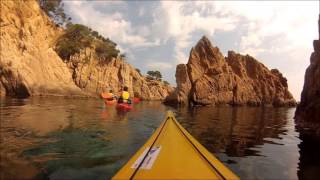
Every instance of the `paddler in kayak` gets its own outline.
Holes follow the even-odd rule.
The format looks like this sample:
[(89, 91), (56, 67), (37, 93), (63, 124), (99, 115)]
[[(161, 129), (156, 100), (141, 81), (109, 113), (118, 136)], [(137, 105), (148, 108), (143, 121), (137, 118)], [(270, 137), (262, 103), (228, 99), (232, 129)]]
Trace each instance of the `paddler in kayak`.
[(117, 99), (117, 96), (113, 94), (113, 93), (112, 89), (108, 88), (105, 88), (107, 89), (105, 90), (109, 92), (103, 92), (101, 94), (101, 98), (105, 99), (106, 100), (113, 100)]
[(108, 90), (110, 91), (108, 92), (105, 99), (108, 101), (112, 101), (118, 98), (114, 95), (112, 90)]
[(103, 98), (106, 105), (112, 105), (116, 103), (117, 101), (117, 96), (114, 95), (112, 90), (108, 90), (110, 91), (107, 93), (102, 93), (102, 98)]
[(128, 87), (126, 86), (124, 86), (123, 91), (122, 91), (120, 96), (118, 100), (118, 103), (124, 103), (131, 104), (130, 93), (128, 91)]

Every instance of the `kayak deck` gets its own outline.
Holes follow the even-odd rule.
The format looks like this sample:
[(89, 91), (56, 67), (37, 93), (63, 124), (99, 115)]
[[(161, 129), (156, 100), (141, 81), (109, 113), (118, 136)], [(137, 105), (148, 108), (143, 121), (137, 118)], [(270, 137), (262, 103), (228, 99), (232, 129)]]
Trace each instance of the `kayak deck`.
[(169, 111), (164, 121), (147, 142), (128, 162), (112, 179), (119, 179), (240, 179), (226, 167), (208, 151), (185, 130), (175, 119), (173, 113)]
[(118, 103), (116, 107), (119, 109), (125, 110), (129, 110), (133, 109), (133, 108), (132, 104), (122, 103)]
[(106, 105), (113, 105), (118, 102), (115, 100), (106, 100), (104, 101)]

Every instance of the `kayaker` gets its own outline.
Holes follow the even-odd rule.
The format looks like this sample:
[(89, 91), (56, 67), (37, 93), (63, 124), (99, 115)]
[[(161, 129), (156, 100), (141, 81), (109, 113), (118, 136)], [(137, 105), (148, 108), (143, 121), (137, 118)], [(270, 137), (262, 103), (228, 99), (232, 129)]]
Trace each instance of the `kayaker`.
[(131, 104), (130, 95), (128, 91), (128, 87), (126, 86), (124, 86), (123, 91), (122, 91), (118, 101), (118, 103), (126, 103)]
[(114, 95), (112, 90), (109, 90), (109, 93), (107, 93), (107, 97), (106, 100), (111, 101), (117, 98), (116, 97), (115, 95)]

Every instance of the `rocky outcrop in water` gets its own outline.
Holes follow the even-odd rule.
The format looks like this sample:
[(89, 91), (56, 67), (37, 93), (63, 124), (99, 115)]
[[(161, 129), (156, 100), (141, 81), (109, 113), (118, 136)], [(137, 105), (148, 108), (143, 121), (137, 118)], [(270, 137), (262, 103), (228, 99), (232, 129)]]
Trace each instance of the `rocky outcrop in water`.
[(229, 50), (227, 58), (223, 56), (218, 47), (213, 47), (210, 41), (204, 36), (191, 50), (189, 60), (186, 65), (181, 64), (177, 66), (176, 75), (177, 87), (174, 93), (169, 96), (166, 100), (167, 103), (189, 104), (196, 105), (215, 105), (220, 104), (243, 105), (262, 105), (285, 106), (294, 106), (296, 102), (288, 89), (287, 81), (279, 71), (275, 69), (270, 70), (265, 66), (249, 55), (244, 56)]
[(173, 89), (169, 86), (159, 81), (148, 80), (143, 76), (138, 73), (135, 69), (121, 58), (113, 58), (103, 64), (99, 63), (93, 50), (87, 49), (71, 57), (72, 61), (63, 61), (54, 50), (56, 41), (65, 32), (54, 24), (40, 8), (38, 3), (34, 0), (29, 1), (1, 1), (1, 50), (0, 55), (1, 59), (0, 64), (0, 94), (15, 97), (26, 97), (36, 95), (89, 96), (97, 96), (108, 87), (116, 92), (123, 86), (128, 86), (131, 93), (134, 95), (147, 100), (160, 100), (165, 98)]
[[(301, 101), (297, 108), (296, 115), (296, 119), (298, 126), (303, 129), (309, 129), (312, 131), (316, 131), (319, 136), (320, 134), (320, 78), (320, 40), (314, 40), (313, 45), (315, 51), (311, 54), (309, 67), (306, 69), (304, 85), (303, 90), (301, 94)], [(319, 39), (320, 37), (320, 14), (319, 16), (319, 20), (318, 24), (319, 28)]]

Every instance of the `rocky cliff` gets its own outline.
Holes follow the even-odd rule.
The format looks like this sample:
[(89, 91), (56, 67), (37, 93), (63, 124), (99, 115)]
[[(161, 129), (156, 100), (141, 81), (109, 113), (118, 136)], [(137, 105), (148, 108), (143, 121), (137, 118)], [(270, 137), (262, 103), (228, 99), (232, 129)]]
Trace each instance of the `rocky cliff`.
[(62, 31), (53, 25), (50, 20), (40, 9), (36, 1), (1, 1), (1, 15), (0, 24), (1, 28), (0, 75), (0, 83), (1, 95), (5, 94), (9, 96), (27, 97), (31, 95), (84, 95), (78, 87), (73, 82), (70, 71), (53, 49), (53, 43), (55, 39)]
[(128, 86), (130, 93), (136, 97), (142, 98), (146, 100), (162, 100), (170, 94), (174, 89), (170, 86), (166, 85), (162, 82), (154, 80), (149, 80), (145, 77), (140, 74), (136, 69), (129, 64), (122, 58), (113, 58), (108, 61), (104, 61), (104, 63), (100, 63), (100, 62), (92, 49), (87, 49), (82, 52), (71, 57), (71, 59), (68, 64), (68, 66), (72, 71), (73, 76), (72, 76), (75, 83), (81, 89), (89, 94), (94, 96), (98, 94), (103, 91), (107, 91), (107, 89), (111, 89), (115, 92), (120, 92), (123, 86)]
[[(320, 136), (320, 78), (320, 40), (314, 40), (313, 45), (315, 51), (311, 54), (309, 67), (306, 69), (304, 85), (303, 90), (301, 94), (301, 101), (297, 108), (296, 115), (297, 125), (303, 129), (308, 129), (315, 130)], [(320, 14), (319, 19), (318, 25), (319, 31), (319, 39), (320, 37)]]
[(248, 55), (244, 56), (229, 50), (227, 58), (223, 56), (218, 47), (213, 47), (210, 41), (204, 36), (191, 50), (189, 60), (186, 65), (182, 64), (177, 66), (176, 73), (177, 89), (166, 100), (167, 103), (173, 103), (199, 105), (223, 104), (240, 105), (262, 105), (285, 106), (294, 106), (296, 103), (288, 88), (287, 81), (279, 71), (275, 69), (270, 70), (252, 57)]
[(60, 95), (67, 96), (71, 95), (84, 96), (97, 96), (107, 87), (112, 89), (116, 92), (123, 86), (128, 86), (132, 94), (148, 100), (158, 100), (163, 99), (173, 90), (172, 87), (165, 85), (161, 82), (157, 81), (148, 80), (137, 72), (132, 66), (119, 57), (110, 59), (107, 63), (102, 64), (98, 61), (94, 51), (87, 49), (80, 52), (71, 57), (72, 60), (67, 63), (60, 58), (55, 51), (55, 44), (58, 38), (64, 34), (64, 30), (57, 27), (40, 8), (36, 0), (28, 1), (1, 1), (1, 15), (0, 24), (1, 28), (0, 77), (0, 94), (9, 96), (20, 97), (26, 97), (34, 95)]

